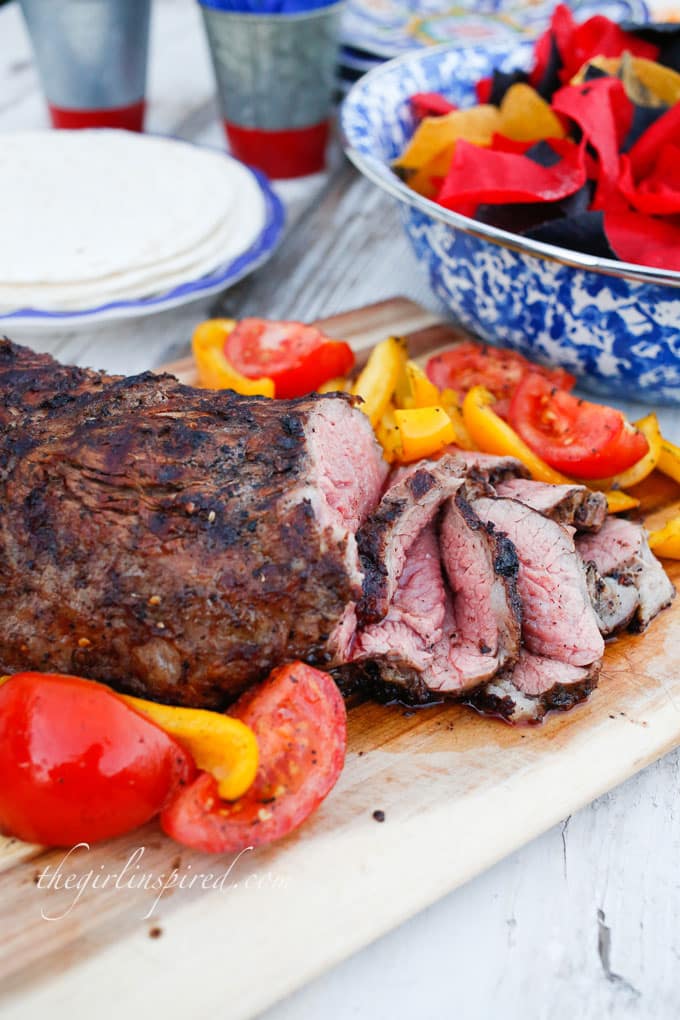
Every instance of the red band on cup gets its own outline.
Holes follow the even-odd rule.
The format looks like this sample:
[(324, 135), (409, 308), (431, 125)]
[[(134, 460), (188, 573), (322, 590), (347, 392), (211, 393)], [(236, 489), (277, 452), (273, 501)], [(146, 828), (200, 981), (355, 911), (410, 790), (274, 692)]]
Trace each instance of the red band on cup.
[(67, 109), (48, 104), (53, 127), (65, 129), (106, 128), (116, 128), (139, 132), (143, 131), (143, 126), (145, 107), (145, 100), (127, 106), (104, 109), (91, 109), (87, 110)]
[(304, 176), (321, 171), (325, 166), (325, 154), (329, 133), (329, 124), (327, 120), (310, 127), (281, 130), (269, 130), (241, 127), (225, 120), (225, 129), (232, 154), (242, 161), (263, 171), (271, 178), (280, 179)]

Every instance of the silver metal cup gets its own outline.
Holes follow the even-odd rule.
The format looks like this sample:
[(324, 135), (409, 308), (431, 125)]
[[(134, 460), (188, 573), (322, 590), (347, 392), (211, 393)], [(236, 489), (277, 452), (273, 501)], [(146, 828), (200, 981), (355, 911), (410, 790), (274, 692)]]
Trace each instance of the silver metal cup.
[(323, 169), (329, 117), (331, 112), (339, 41), (339, 19), (344, 5), (342, 1), (302, 13), (269, 15), (229, 12), (202, 4), (202, 11), (217, 81), (220, 105), (230, 145), (236, 155), (275, 177), (292, 177)]
[(151, 0), (19, 0), (30, 35), (39, 72), (55, 127), (112, 126), (142, 128), (146, 78)]

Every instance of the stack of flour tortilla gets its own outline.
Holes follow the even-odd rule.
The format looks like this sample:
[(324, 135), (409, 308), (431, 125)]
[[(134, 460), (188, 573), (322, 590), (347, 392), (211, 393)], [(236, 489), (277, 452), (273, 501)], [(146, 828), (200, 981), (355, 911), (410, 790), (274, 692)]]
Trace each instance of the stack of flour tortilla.
[(33, 131), (5, 135), (0, 146), (0, 315), (20, 310), (75, 311), (155, 295), (205, 276), (248, 250), (263, 229), (266, 213), (263, 195), (252, 172), (231, 158), (175, 140), (110, 131)]

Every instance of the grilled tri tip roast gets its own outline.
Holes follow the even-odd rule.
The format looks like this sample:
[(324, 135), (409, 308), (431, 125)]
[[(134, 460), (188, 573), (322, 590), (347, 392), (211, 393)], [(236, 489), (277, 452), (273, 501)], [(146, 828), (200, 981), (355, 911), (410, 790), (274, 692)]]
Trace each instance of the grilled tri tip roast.
[(199, 390), (151, 373), (120, 379), (58, 363), (5, 340), (0, 345), (0, 484), (4, 509), (0, 522), (1, 672), (30, 669), (78, 673), (146, 697), (189, 706), (223, 707), (277, 665), (298, 658), (332, 670), (342, 687), (414, 702), (458, 698), (511, 720), (540, 719), (548, 708), (567, 708), (586, 697), (598, 681), (604, 636), (626, 626), (640, 630), (675, 596), (673, 587), (647, 545), (642, 527), (606, 517), (605, 499), (580, 486), (549, 486), (529, 480), (519, 461), (451, 449), (442, 458), (389, 472), (368, 421), (349, 396), (327, 395), (284, 401)]

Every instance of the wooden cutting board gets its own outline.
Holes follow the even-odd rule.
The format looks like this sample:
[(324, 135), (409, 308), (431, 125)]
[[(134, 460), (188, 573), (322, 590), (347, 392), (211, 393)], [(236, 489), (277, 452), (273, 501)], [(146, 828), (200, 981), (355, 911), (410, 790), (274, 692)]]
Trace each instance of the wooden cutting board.
[[(600, 685), (587, 703), (564, 715), (554, 714), (539, 727), (513, 728), (455, 705), (416, 710), (366, 703), (350, 710), (348, 759), (339, 783), (313, 819), (280, 845), (234, 857), (212, 858), (183, 849), (163, 836), (155, 824), (102, 846), (63, 854), (0, 839), (0, 1008), (11, 1009), (13, 1017), (33, 1020), (43, 1011), (58, 1020), (90, 1014), (96, 998), (97, 1019), (133, 1014), (140, 997), (166, 1018), (192, 1017), (229, 1016), (230, 1020), (252, 1016), (470, 878), (680, 744), (680, 598), (641, 636), (624, 636), (608, 646)], [(410, 302), (396, 300), (323, 322), (328, 333), (349, 339), (359, 351), (391, 332), (413, 333), (411, 349), (421, 355), (461, 336)], [(648, 500), (648, 518), (655, 526), (679, 508), (668, 503), (675, 490), (661, 481)], [(184, 381), (193, 382), (193, 367), (189, 359), (171, 366)], [(680, 565), (667, 563), (677, 587)], [(385, 812), (382, 824), (372, 817), (375, 810)]]

